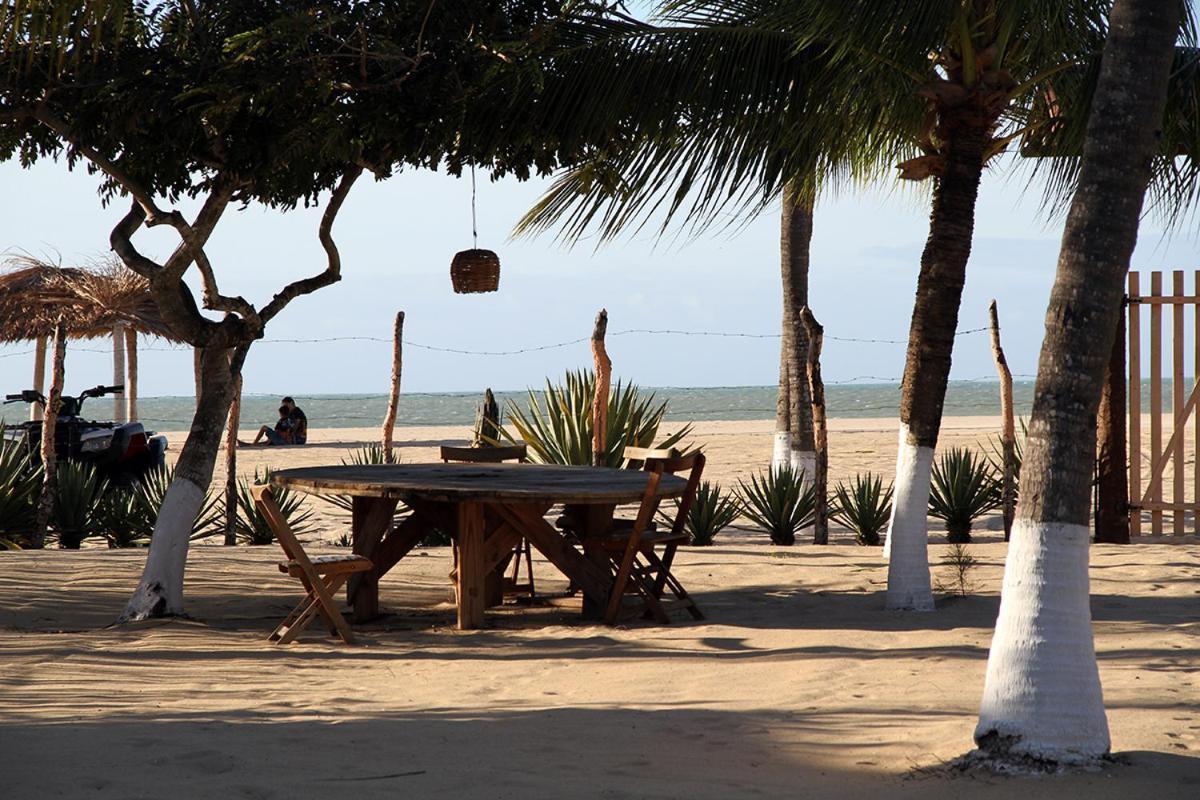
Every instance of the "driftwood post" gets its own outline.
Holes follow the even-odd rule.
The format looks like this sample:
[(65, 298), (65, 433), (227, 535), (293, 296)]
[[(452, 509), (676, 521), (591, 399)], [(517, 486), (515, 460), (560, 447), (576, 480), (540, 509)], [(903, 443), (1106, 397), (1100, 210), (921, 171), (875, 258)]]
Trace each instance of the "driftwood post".
[(233, 546), (237, 543), (236, 530), (238, 489), (237, 474), (237, 462), (238, 432), (240, 424), (240, 407), (242, 395), (242, 377), (239, 373), (234, 380), (233, 397), (228, 415), (225, 448), (225, 466), (226, 474), (224, 496), (225, 500), (224, 545)]
[(387, 463), (394, 463), (393, 445), (394, 441), (394, 429), (397, 415), (402, 373), (402, 340), (405, 315), (404, 311), (400, 311), (396, 314), (394, 325), (392, 370), (389, 400), (382, 431), (382, 445), (384, 458)]
[(132, 328), (126, 328), (125, 333), (126, 365), (127, 376), (125, 380), (125, 390), (127, 417), (128, 421), (136, 421), (139, 414), (137, 404), (138, 370), (137, 331)]
[[(32, 388), (39, 393), (44, 393), (45, 383), (45, 373), (47, 346), (47, 338), (40, 335), (36, 340), (35, 351), (35, 356)], [(33, 402), (30, 406), (30, 420), (35, 421), (43, 418), (43, 408), (38, 404)]]
[(477, 448), (494, 446), (500, 437), (499, 418), (500, 414), (498, 404), (490, 387), (485, 390), (484, 398), (477, 412), (477, 420), (472, 445)]
[(991, 348), (999, 377), (1000, 385), (1002, 425), (1000, 441), (1002, 453), (1002, 477), (1001, 500), (1005, 541), (1009, 540), (1015, 512), (1016, 496), (1015, 426), (1013, 400), (1012, 375), (1000, 342), (1000, 333), (996, 301), (993, 299), (989, 307), (991, 339)]
[(1113, 348), (1107, 368), (1097, 418), (1097, 501), (1095, 538), (1097, 542), (1126, 544), (1130, 542), (1129, 485), (1127, 467), (1126, 409), (1125, 312), (1122, 308)]
[(819, 545), (828, 544), (828, 515), (827, 492), (828, 450), (826, 415), (823, 381), (821, 375), (820, 358), (823, 341), (823, 328), (814, 317), (809, 307), (805, 305), (801, 311), (801, 319), (808, 338), (807, 363), (807, 380), (812, 413), (815, 450), (815, 465), (813, 479), (815, 498), (814, 532), (813, 543)]
[(608, 318), (606, 309), (601, 309), (596, 318), (591, 343), (595, 372), (595, 390), (593, 400), (593, 462), (595, 466), (605, 466), (606, 460), (608, 399), (611, 381), (611, 360), (606, 351), (605, 340)]
[[(125, 325), (117, 322), (113, 327), (112, 335), (113, 375), (112, 385), (124, 387), (126, 372), (125, 347)], [(120, 392), (113, 393), (114, 413), (113, 418), (115, 422), (125, 422), (127, 418), (124, 388)]]
[(64, 320), (60, 317), (54, 328), (51, 384), (47, 395), (40, 447), (43, 467), (43, 485), (39, 499), (32, 545), (35, 549), (45, 547), (45, 537), (56, 499), (57, 479), (55, 442), (57, 414), (60, 408), (63, 388), (66, 344)]

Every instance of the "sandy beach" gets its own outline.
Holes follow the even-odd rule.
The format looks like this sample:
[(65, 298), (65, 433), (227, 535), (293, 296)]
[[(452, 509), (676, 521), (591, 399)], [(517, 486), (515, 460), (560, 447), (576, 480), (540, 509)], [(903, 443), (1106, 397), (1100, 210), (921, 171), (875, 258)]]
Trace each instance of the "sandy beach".
[[(297, 599), (297, 585), (276, 571), (277, 548), (193, 546), (186, 587), (190, 617), (113, 628), (111, 624), (140, 573), (145, 551), (84, 550), (0, 553), (0, 648), (7, 655), (0, 690), (0, 735), (6, 797), (191, 798), (383, 797), (564, 798), (896, 797), (901, 798), (1194, 798), (1200, 795), (1200, 545), (1196, 537), (1143, 537), (1131, 546), (1094, 545), (1091, 552), (1094, 629), (1116, 763), (1100, 771), (1017, 777), (955, 774), (944, 765), (970, 749), (1006, 550), (998, 531), (981, 530), (970, 550), (978, 561), (967, 597), (941, 592), (933, 615), (883, 611), (886, 568), (878, 550), (859, 547), (837, 528), (830, 546), (773, 547), (762, 533), (739, 527), (718, 537), (716, 547), (683, 550), (677, 571), (708, 615), (708, 621), (609, 628), (584, 622), (568, 609), (507, 607), (490, 611), (486, 631), (455, 631), (448, 548), (422, 548), (403, 561), (380, 585), (385, 618), (359, 627), (361, 645), (338, 647), (314, 632), (293, 647), (272, 647), (264, 637)], [(708, 476), (727, 485), (769, 459), (772, 423), (701, 422), (694, 437), (710, 454)], [(831, 438), (833, 479), (870, 469), (890, 476), (896, 449), (893, 420), (833, 420)], [(307, 448), (243, 448), (238, 471), (331, 462), (378, 435), (376, 429), (315, 431)], [(443, 441), (463, 439), (462, 428), (404, 428), (397, 433), (405, 462), (429, 461)], [(948, 418), (942, 445), (982, 443), (996, 428), (992, 418)], [(331, 542), (348, 528), (340, 512), (317, 503), (318, 529), (309, 539), (314, 553), (338, 552)], [(945, 578), (941, 529), (931, 520), (933, 575)], [(540, 558), (534, 565), (549, 590), (563, 582)]]

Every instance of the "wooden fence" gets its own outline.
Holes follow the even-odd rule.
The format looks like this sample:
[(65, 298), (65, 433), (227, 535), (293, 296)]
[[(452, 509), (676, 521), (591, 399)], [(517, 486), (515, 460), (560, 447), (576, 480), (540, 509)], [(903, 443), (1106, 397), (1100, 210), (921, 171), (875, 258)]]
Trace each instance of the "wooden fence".
[[(1142, 274), (1130, 272), (1128, 278), (1128, 431), (1130, 535), (1142, 534), (1147, 515), (1151, 534), (1173, 533), (1200, 532), (1200, 472), (1196, 468), (1196, 454), (1200, 449), (1200, 415), (1195, 414), (1200, 389), (1200, 299), (1200, 269), (1189, 274), (1179, 270), (1169, 273), (1171, 287), (1164, 289), (1165, 272), (1149, 272), (1149, 294), (1142, 295)], [(1148, 316), (1148, 364), (1143, 365), (1143, 326)], [(1164, 385), (1169, 379), (1169, 414), (1164, 428)], [(1143, 404), (1143, 368), (1148, 369), (1148, 403)], [(1148, 442), (1143, 435), (1143, 413), (1148, 417)], [(1164, 366), (1164, 347), (1169, 360)], [(1190, 351), (1191, 363), (1184, 357)]]

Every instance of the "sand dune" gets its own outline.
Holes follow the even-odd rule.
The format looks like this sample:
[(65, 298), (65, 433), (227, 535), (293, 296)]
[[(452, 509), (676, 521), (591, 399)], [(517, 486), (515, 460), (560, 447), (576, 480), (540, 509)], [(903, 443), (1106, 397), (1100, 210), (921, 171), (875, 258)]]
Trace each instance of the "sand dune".
[[(268, 646), (264, 636), (297, 598), (296, 587), (275, 570), (276, 548), (194, 547), (186, 587), (191, 618), (107, 629), (139, 575), (144, 553), (98, 549), (0, 554), (0, 743), (5, 797), (190, 798), (396, 797), (647, 798), (813, 797), (978, 798), (1197, 798), (1200, 792), (1200, 540), (1145, 537), (1135, 545), (1092, 548), (1092, 587), (1097, 649), (1118, 765), (1093, 773), (1012, 778), (952, 775), (939, 767), (970, 748), (1006, 549), (995, 533), (984, 533), (971, 550), (979, 561), (968, 597), (941, 596), (935, 614), (917, 615), (883, 611), (886, 569), (876, 549), (859, 548), (841, 534), (830, 547), (773, 548), (761, 534), (736, 529), (718, 539), (718, 546), (684, 551), (678, 570), (710, 618), (705, 623), (609, 628), (584, 623), (565, 608), (505, 608), (489, 612), (489, 629), (468, 633), (454, 631), (446, 548), (418, 550), (382, 581), (381, 602), (390, 615), (361, 629), (361, 646), (335, 647), (316, 634), (287, 649)], [(761, 464), (770, 449), (770, 423), (707, 423), (701, 427), (716, 478), (725, 482)], [(892, 424), (850, 420), (834, 428), (835, 477), (863, 469), (890, 472), (895, 444)], [(317, 447), (244, 451), (242, 466), (336, 462), (345, 447), (374, 438), (374, 431), (317, 432)], [(404, 429), (404, 459), (427, 461), (437, 443), (462, 431)], [(943, 440), (973, 442), (991, 431), (991, 422), (957, 419)], [(333, 539), (345, 520), (323, 508), (319, 540)], [(548, 564), (536, 564), (546, 587), (558, 585)], [(946, 547), (935, 543), (930, 556), (938, 562)]]

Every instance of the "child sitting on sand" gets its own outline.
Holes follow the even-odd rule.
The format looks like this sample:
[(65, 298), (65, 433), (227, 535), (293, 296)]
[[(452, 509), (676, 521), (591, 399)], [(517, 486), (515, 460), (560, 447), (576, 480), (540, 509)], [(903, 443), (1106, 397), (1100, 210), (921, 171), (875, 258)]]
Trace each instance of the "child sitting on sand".
[[(261, 426), (254, 441), (250, 443), (238, 442), (243, 446), (268, 445), (286, 445), (294, 443), (293, 430), (293, 421), (291, 417), (291, 411), (287, 405), (283, 405), (278, 408), (279, 418), (273, 429), (265, 425)], [(266, 442), (262, 441), (265, 436)]]

